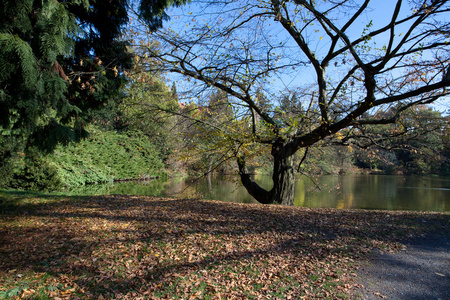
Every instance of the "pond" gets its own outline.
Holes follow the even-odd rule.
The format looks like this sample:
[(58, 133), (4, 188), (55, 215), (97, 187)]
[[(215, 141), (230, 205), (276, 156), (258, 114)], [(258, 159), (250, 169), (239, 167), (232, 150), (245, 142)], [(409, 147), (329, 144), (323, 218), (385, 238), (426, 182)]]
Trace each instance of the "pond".
[[(312, 180), (304, 176), (297, 178), (295, 190), (295, 206), (316, 208), (361, 209), (414, 210), (429, 211), (450, 211), (450, 178), (440, 177), (424, 177), (376, 175), (345, 175), (333, 176), (317, 176)], [(121, 182), (110, 184), (92, 185), (65, 192), (81, 195), (106, 194), (128, 194), (154, 196), (187, 197), (246, 203), (257, 203), (239, 183), (237, 176), (218, 177), (214, 177), (195, 180), (176, 178), (169, 180), (157, 180), (142, 182)], [(266, 188), (270, 187), (271, 182), (270, 177), (261, 175), (256, 177), (256, 181)]]

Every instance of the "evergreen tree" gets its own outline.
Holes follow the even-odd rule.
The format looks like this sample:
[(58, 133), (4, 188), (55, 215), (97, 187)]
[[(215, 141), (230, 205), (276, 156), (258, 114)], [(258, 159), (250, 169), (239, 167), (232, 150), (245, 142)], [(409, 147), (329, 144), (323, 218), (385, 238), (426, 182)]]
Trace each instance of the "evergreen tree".
[(177, 101), (178, 101), (178, 93), (177, 91), (176, 84), (174, 81), (171, 89), (172, 96), (172, 100), (173, 99)]
[[(75, 36), (77, 32), (76, 19), (67, 9), (68, 4), (55, 1), (39, 1), (24, 0), (20, 1), (3, 1), (0, 7), (1, 20), (0, 25), (0, 104), (2, 108), (0, 115), (0, 130), (3, 137), (19, 136), (27, 138), (42, 128), (53, 129), (64, 129), (55, 122), (58, 118), (71, 112), (79, 112), (76, 106), (69, 103), (66, 99), (68, 79), (58, 60), (71, 54), (73, 43), (71, 36)], [(88, 9), (88, 1), (78, 1), (78, 6)], [(71, 135), (59, 132), (61, 140)], [(51, 138), (55, 134), (52, 130), (47, 137)]]
[[(0, 131), (3, 136), (18, 135), (46, 149), (51, 149), (58, 141), (66, 142), (76, 137), (83, 129), (82, 113), (92, 108), (102, 107), (112, 96), (116, 96), (125, 82), (123, 70), (132, 67), (132, 56), (127, 50), (128, 42), (121, 39), (122, 31), (129, 20), (128, 9), (133, 2), (125, 0), (96, 1), (92, 0), (73, 0), (69, 1), (49, 0), (44, 1), (28, 0), (5, 0), (0, 3), (0, 103), (2, 109), (0, 113)], [(152, 28), (162, 27), (162, 21), (169, 17), (163, 12), (169, 5), (180, 5), (186, 1), (172, 0), (153, 1), (141, 0), (139, 4), (141, 15)]]
[[(130, 0), (111, 0), (107, 1), (85, 0), (2, 0), (0, 4), (0, 151), (1, 168), (9, 169), (8, 162), (15, 161), (18, 152), (24, 152), (34, 146), (38, 146), (40, 151), (49, 152), (59, 143), (65, 144), (86, 135), (84, 127), (88, 121), (93, 109), (104, 108), (110, 99), (119, 97), (126, 80), (124, 71), (132, 66), (132, 54), (127, 51), (129, 43), (122, 39), (122, 31), (129, 20), (128, 14), (130, 7), (134, 2)], [(141, 17), (153, 28), (162, 27), (162, 21), (168, 18), (163, 11), (171, 5), (181, 5), (185, 0), (163, 0), (153, 1), (139, 0)], [(2, 147), (11, 144), (16, 146)]]

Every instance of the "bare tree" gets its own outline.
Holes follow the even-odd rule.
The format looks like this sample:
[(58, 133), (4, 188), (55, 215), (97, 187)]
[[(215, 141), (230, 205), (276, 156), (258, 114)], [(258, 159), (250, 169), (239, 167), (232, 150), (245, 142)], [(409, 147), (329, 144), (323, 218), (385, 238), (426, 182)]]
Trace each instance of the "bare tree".
[[(282, 0), (212, 0), (197, 1), (194, 12), (186, 11), (174, 21), (176, 27), (140, 34), (139, 53), (154, 59), (147, 67), (181, 74), (191, 79), (198, 93), (212, 87), (226, 92), (236, 115), (233, 121), (209, 128), (223, 138), (223, 144), (228, 154), (236, 158), (242, 183), (250, 194), (261, 203), (279, 203), (292, 205), (294, 201), (294, 180), (293, 155), (300, 149), (324, 142), (348, 144), (365, 135), (365, 128), (395, 122), (401, 112), (412, 106), (428, 104), (449, 94), (449, 40), (450, 24), (446, 18), (450, 8), (445, 0), (426, 0), (398, 1), (381, 9), (370, 5), (381, 4), (377, 1), (330, 0), (326, 1)], [(270, 146), (273, 159), (273, 187), (269, 190), (263, 189), (252, 180), (246, 169), (246, 154), (256, 144)], [(272, 99), (269, 104), (259, 101), (261, 93)], [(279, 98), (292, 105), (275, 106)], [(290, 82), (290, 85), (273, 84), (274, 80), (278, 82)], [(156, 40), (160, 47), (153, 47)], [(207, 126), (207, 120), (200, 121)]]

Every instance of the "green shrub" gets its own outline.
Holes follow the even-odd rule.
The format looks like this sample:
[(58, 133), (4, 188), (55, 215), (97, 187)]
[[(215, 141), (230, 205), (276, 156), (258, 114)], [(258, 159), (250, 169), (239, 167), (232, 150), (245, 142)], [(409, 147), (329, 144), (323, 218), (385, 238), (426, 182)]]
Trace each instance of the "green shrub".
[(61, 184), (60, 178), (58, 177), (57, 170), (55, 167), (48, 163), (45, 157), (44, 157), (37, 152), (31, 152), (23, 159), (24, 167), (18, 172), (14, 174), (11, 181), (9, 185), (14, 188), (18, 188), (32, 190), (53, 190), (60, 186)]
[(63, 184), (67, 186), (78, 186), (90, 183), (106, 182), (114, 180), (161, 176), (164, 172), (164, 165), (160, 158), (159, 153), (149, 138), (136, 131), (120, 134), (114, 131), (102, 131), (93, 126), (89, 128), (90, 136), (78, 143), (74, 143), (66, 147), (58, 146), (53, 154), (49, 156), (52, 165), (56, 167), (58, 176)]
[(0, 169), (0, 173), (3, 177), (0, 186), (7, 187), (35, 190), (53, 190), (62, 186), (75, 187), (92, 183), (111, 182), (115, 180), (155, 177), (165, 176), (164, 165), (160, 157), (160, 153), (149, 138), (138, 131), (134, 131), (121, 134), (114, 131), (102, 131), (92, 125), (88, 130), (90, 134), (87, 138), (76, 143), (72, 143), (66, 146), (58, 145), (51, 154), (45, 155), (35, 149), (29, 149), (26, 154), (3, 147), (4, 151), (0, 153), (4, 159)]

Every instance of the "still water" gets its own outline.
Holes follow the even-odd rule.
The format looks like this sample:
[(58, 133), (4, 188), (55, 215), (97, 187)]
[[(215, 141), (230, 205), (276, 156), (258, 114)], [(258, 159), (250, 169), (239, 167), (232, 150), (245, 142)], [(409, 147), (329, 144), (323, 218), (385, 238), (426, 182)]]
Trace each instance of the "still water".
[[(295, 194), (295, 206), (322, 208), (337, 208), (341, 209), (348, 208), (371, 209), (406, 210), (439, 211), (450, 211), (450, 178), (436, 177), (424, 177), (373, 175), (345, 175), (333, 176), (317, 176), (312, 180), (305, 177), (297, 178)], [(85, 195), (102, 194), (129, 194), (155, 196), (187, 197), (246, 203), (257, 203), (238, 182), (238, 177), (228, 176), (224, 177), (203, 178), (195, 180), (175, 178), (168, 181), (162, 180), (156, 180), (144, 182), (122, 182), (111, 184), (90, 185), (85, 187), (70, 191), (71, 194)], [(256, 181), (266, 188), (270, 188), (271, 181), (269, 176), (257, 176)]]

